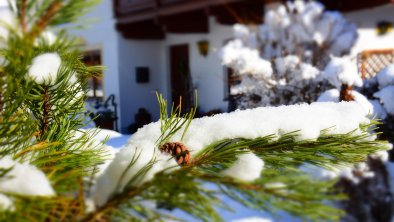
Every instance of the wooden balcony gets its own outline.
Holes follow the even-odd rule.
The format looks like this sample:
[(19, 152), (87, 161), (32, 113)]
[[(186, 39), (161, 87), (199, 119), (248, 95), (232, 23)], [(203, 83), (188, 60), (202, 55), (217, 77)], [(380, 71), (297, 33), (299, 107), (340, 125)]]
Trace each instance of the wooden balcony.
[(116, 29), (122, 33), (124, 37), (135, 39), (163, 39), (166, 32), (177, 33), (205, 33), (209, 32), (208, 17), (213, 15), (219, 23), (223, 24), (246, 23), (261, 23), (263, 18), (264, 4), (274, 0), (114, 0), (114, 11), (117, 20)]
[[(215, 17), (218, 23), (230, 25), (236, 23), (243, 23), (248, 24), (252, 23), (257, 24), (262, 22), (265, 4), (273, 2), (282, 2), (285, 0), (113, 0), (114, 8), (114, 13), (117, 21), (116, 25), (116, 29), (123, 34), (124, 37), (134, 39), (164, 39), (166, 32), (177, 33), (205, 33), (209, 32), (208, 17), (211, 16)], [(390, 3), (394, 3), (394, 0), (340, 0), (336, 1), (328, 0), (318, 0), (325, 5), (327, 10), (338, 10), (343, 12), (364, 9)]]

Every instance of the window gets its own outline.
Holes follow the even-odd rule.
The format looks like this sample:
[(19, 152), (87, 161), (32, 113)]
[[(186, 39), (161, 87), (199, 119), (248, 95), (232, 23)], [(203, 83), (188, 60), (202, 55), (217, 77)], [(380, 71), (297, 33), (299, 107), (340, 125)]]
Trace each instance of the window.
[[(88, 79), (88, 85), (87, 100), (97, 100), (102, 101), (104, 96), (103, 89), (102, 79), (100, 78), (92, 77)], [(88, 66), (101, 65), (101, 52), (97, 50), (95, 51), (89, 51), (84, 53), (83, 62)]]

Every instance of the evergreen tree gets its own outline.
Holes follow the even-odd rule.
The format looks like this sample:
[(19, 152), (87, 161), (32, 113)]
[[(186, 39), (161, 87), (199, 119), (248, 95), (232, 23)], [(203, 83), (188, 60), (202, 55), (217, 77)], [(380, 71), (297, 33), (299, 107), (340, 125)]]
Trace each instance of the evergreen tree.
[[(80, 52), (75, 48), (76, 42), (58, 27), (56, 40), (49, 38), (48, 30), (74, 21), (97, 1), (63, 0), (45, 0), (39, 1), (17, 0), (9, 15), (11, 19), (2, 21), (0, 52), (0, 130), (1, 134), (0, 185), (0, 219), (6, 221), (77, 221), (162, 220), (173, 217), (170, 210), (176, 208), (204, 221), (221, 221), (218, 208), (229, 209), (220, 199), (224, 195), (249, 207), (272, 212), (281, 209), (302, 218), (316, 221), (327, 220), (338, 220), (344, 213), (333, 206), (333, 202), (346, 197), (333, 186), (341, 172), (351, 171), (350, 166), (364, 162), (368, 154), (388, 150), (387, 143), (375, 140), (372, 131), (375, 123), (367, 118), (365, 112), (353, 103), (319, 104), (248, 110), (193, 120), (195, 109), (186, 114), (181, 114), (182, 107), (174, 107), (168, 116), (166, 101), (159, 95), (158, 100), (161, 109), (160, 121), (141, 128), (116, 155), (105, 170), (102, 169), (109, 157), (104, 145), (94, 140), (94, 132), (81, 130), (84, 123), (84, 104), (87, 77), (98, 75), (99, 67), (86, 67), (81, 61)], [(307, 173), (311, 168), (331, 173), (335, 176), (318, 180)]]

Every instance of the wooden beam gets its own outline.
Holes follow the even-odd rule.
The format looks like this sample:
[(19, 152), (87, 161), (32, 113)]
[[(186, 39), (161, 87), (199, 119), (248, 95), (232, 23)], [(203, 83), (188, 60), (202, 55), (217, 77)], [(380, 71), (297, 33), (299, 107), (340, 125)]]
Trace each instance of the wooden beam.
[(162, 16), (157, 19), (158, 23), (163, 26), (166, 32), (175, 33), (209, 33), (209, 28), (208, 17), (205, 12), (205, 10), (198, 10), (195, 11), (167, 16)]
[[(223, 24), (246, 23), (262, 23), (264, 8), (264, 0), (195, 0), (191, 1), (173, 0), (149, 0), (155, 3), (154, 9), (129, 13), (126, 17), (122, 16), (117, 18), (116, 29), (122, 33), (124, 37), (136, 39), (163, 39), (166, 32), (173, 33), (209, 33), (209, 15), (215, 16), (219, 22)], [(145, 6), (151, 7), (147, 2)], [(118, 7), (123, 6), (118, 2)]]
[(263, 19), (264, 13), (264, 3), (261, 1), (250, 1), (246, 0), (241, 2), (228, 3), (221, 5), (211, 7), (210, 10), (211, 15), (215, 16), (218, 23), (227, 25), (231, 25), (236, 23), (253, 24), (261, 24)]
[(157, 25), (155, 21), (153, 20), (148, 20), (140, 22), (127, 24), (116, 24), (116, 30), (117, 30), (122, 33), (123, 37), (127, 38), (128, 39), (152, 39), (157, 40), (166, 38), (165, 37), (165, 33), (162, 26)]
[[(230, 4), (236, 2), (258, 2), (263, 5), (264, 0), (200, 0), (182, 1), (160, 0), (156, 0), (156, 2), (150, 9), (146, 6), (146, 10), (141, 10), (141, 8), (136, 8), (125, 5), (119, 3), (117, 7), (122, 9), (117, 10), (118, 12), (122, 12), (117, 14), (117, 19), (119, 23), (127, 23), (145, 20), (150, 19), (157, 17), (168, 16), (176, 14), (205, 9), (212, 6)], [(149, 0), (149, 2), (154, 2), (151, 0)], [(114, 0), (117, 1), (122, 1), (120, 0)]]

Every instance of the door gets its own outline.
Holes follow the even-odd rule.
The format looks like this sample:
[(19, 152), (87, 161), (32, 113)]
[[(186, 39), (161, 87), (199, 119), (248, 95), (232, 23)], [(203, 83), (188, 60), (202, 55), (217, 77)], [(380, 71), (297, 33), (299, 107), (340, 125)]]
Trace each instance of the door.
[(175, 107), (181, 104), (182, 112), (188, 112), (193, 106), (193, 89), (192, 82), (189, 65), (189, 49), (187, 44), (183, 44), (181, 45), (175, 45), (170, 47), (170, 61), (171, 83), (171, 94), (173, 103)]

